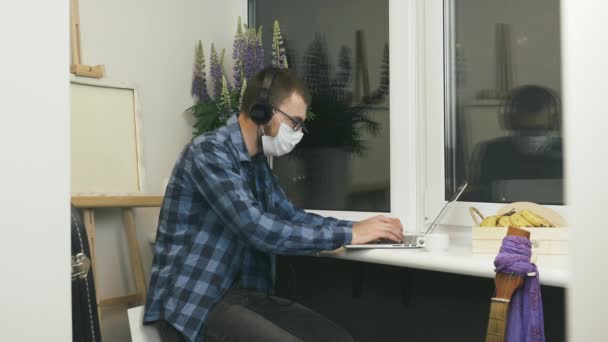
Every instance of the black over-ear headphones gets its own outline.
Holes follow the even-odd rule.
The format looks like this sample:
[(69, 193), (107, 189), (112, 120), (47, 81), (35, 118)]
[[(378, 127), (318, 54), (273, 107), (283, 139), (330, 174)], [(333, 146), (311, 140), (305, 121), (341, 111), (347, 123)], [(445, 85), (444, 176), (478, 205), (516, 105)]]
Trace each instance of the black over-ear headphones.
[(272, 117), (273, 113), (273, 108), (270, 102), (270, 92), (272, 84), (277, 74), (277, 69), (272, 69), (265, 74), (259, 94), (258, 101), (250, 106), (249, 111), (249, 116), (256, 124), (260, 125), (264, 125), (268, 123)]

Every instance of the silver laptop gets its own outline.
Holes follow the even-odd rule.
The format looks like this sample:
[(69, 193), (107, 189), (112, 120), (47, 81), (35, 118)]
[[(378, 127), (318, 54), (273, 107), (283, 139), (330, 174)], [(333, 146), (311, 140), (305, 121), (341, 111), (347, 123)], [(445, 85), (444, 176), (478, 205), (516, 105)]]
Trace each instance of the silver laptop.
[(424, 246), (425, 242), (425, 236), (433, 231), (445, 215), (452, 204), (457, 201), (468, 185), (466, 181), (458, 188), (452, 197), (443, 207), (426, 231), (422, 234), (404, 234), (403, 242), (397, 243), (391, 240), (377, 240), (366, 244), (344, 245), (345, 248), (350, 249), (358, 249), (383, 248), (387, 249), (392, 248), (420, 248)]

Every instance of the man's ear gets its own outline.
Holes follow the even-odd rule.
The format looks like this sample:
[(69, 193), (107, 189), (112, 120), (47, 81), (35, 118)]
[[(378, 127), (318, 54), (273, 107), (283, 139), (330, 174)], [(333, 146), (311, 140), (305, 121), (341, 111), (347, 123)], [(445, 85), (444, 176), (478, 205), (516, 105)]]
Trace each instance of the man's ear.
[(275, 119), (275, 115), (273, 114), (270, 120), (267, 124), (263, 126), (264, 131), (266, 136), (276, 136), (278, 132), (278, 127), (281, 123), (276, 124), (278, 120)]

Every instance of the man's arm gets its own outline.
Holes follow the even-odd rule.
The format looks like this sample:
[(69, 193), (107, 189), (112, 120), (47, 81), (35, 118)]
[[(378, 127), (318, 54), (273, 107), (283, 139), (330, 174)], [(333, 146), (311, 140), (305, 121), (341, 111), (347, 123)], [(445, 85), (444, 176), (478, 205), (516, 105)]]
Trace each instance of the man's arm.
[(276, 209), (281, 217), (285, 219), (291, 220), (316, 229), (327, 227), (351, 227), (353, 231), (352, 244), (359, 244), (366, 243), (380, 238), (392, 240), (396, 242), (401, 242), (403, 237), (403, 227), (399, 219), (387, 217), (383, 215), (379, 215), (357, 222), (340, 220), (330, 217), (325, 217), (315, 214), (307, 212), (295, 206), (286, 196), (284, 192), (278, 183), (277, 179), (273, 175), (273, 194), (277, 205)]
[(352, 231), (351, 226), (342, 224), (337, 220), (327, 220), (322, 223), (328, 223), (314, 227), (299, 220), (287, 220), (271, 213), (265, 212), (247, 189), (243, 180), (238, 170), (230, 158), (226, 147), (213, 141), (208, 141), (202, 144), (189, 147), (196, 150), (190, 152), (191, 158), (190, 173), (193, 183), (228, 229), (230, 229), (256, 249), (275, 254), (308, 254), (324, 250), (330, 250), (352, 241)]

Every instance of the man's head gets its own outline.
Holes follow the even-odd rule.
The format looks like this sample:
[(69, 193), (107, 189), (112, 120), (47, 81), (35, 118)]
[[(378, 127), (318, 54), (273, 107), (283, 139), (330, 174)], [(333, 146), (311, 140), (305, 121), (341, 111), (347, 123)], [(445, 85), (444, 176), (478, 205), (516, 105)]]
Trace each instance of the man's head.
[[(300, 131), (303, 123), (306, 119), (306, 114), (308, 106), (310, 102), (310, 95), (303, 82), (291, 71), (287, 69), (266, 68), (260, 72), (248, 81), (241, 102), (240, 113), (249, 117), (257, 124), (262, 126), (265, 135), (273, 137), (277, 136), (281, 123), (284, 123), (291, 128)], [(267, 113), (261, 113), (265, 107)]]
[(519, 131), (524, 130), (544, 130), (559, 129), (560, 109), (559, 99), (553, 91), (545, 87), (533, 85), (526, 85), (513, 89), (504, 103), (502, 116), (507, 129)]

